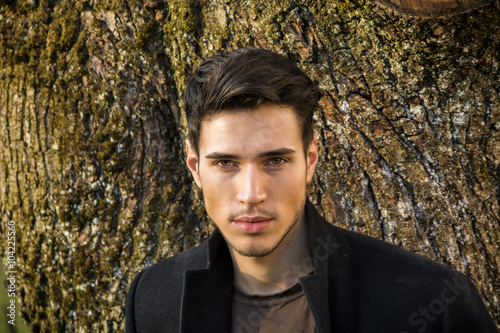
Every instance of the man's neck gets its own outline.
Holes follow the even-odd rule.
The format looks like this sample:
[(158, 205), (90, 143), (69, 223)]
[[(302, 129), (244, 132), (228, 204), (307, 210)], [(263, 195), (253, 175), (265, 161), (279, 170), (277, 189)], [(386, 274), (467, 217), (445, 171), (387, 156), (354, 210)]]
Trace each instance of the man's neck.
[(234, 269), (234, 283), (240, 290), (248, 294), (257, 295), (267, 295), (274, 294), (287, 289), (295, 285), (300, 277), (308, 274), (313, 270), (308, 251), (306, 222), (303, 214), (279, 246), (271, 253), (264, 257), (251, 257), (243, 256), (230, 248)]

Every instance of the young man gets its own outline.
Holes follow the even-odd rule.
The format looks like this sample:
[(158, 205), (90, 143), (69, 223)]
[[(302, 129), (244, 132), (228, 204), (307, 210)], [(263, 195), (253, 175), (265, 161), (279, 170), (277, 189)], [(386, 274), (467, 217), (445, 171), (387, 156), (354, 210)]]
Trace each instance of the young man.
[(126, 333), (149, 332), (343, 332), (498, 332), (474, 286), (463, 274), (379, 240), (338, 228), (326, 222), (306, 198), (306, 184), (311, 180), (318, 158), (315, 135), (313, 131), (313, 115), (321, 95), (320, 90), (292, 61), (275, 53), (261, 49), (243, 49), (214, 56), (200, 66), (186, 87), (185, 101), (189, 130), (187, 145), (187, 164), (197, 185), (202, 189), (207, 213), (217, 226), (207, 243), (156, 264), (137, 275), (130, 288), (126, 308)]

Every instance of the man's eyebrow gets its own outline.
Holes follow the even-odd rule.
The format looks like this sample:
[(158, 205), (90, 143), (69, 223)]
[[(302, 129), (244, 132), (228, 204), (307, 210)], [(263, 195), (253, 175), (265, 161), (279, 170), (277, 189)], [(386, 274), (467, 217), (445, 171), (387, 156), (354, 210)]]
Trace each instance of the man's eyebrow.
[(295, 152), (295, 150), (288, 148), (282, 148), (274, 150), (265, 152), (259, 154), (259, 158), (266, 157), (271, 157), (288, 155), (296, 153)]
[[(288, 148), (281, 148), (270, 151), (263, 152), (258, 155), (258, 158), (269, 157), (283, 156), (286, 155), (294, 154), (296, 151), (292, 149)], [(205, 158), (210, 159), (221, 159), (236, 160), (241, 159), (241, 156), (233, 154), (222, 153), (218, 152), (214, 152), (205, 156)]]
[(232, 160), (236, 159), (240, 159), (241, 157), (237, 155), (231, 154), (221, 153), (217, 152), (213, 152), (205, 156), (205, 158), (210, 159), (232, 159)]

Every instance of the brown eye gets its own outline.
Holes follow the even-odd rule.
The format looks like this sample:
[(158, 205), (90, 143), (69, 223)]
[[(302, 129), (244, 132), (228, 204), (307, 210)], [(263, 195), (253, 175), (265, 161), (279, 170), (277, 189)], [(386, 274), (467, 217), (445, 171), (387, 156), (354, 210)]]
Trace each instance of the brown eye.
[(273, 165), (280, 165), (284, 163), (286, 161), (282, 158), (273, 158), (269, 160), (269, 163)]
[(218, 165), (222, 167), (230, 167), (232, 165), (232, 161), (228, 160), (221, 160), (216, 163), (216, 165)]

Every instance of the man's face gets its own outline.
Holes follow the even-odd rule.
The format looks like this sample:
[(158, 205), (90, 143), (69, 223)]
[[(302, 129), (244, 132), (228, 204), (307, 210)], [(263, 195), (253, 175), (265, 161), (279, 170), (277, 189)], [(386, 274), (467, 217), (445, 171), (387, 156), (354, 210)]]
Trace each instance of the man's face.
[(316, 138), (311, 142), (305, 157), (303, 147), (301, 133), (294, 111), (290, 108), (285, 108), (274, 105), (265, 105), (254, 111), (224, 112), (202, 122), (200, 134), (199, 156), (193, 151), (191, 143), (187, 142), (187, 163), (198, 186), (202, 189), (208, 214), (219, 228), (232, 249), (244, 256), (261, 257), (268, 255), (287, 239), (291, 238), (303, 213), (306, 196), (306, 184), (311, 180), (317, 160)]

